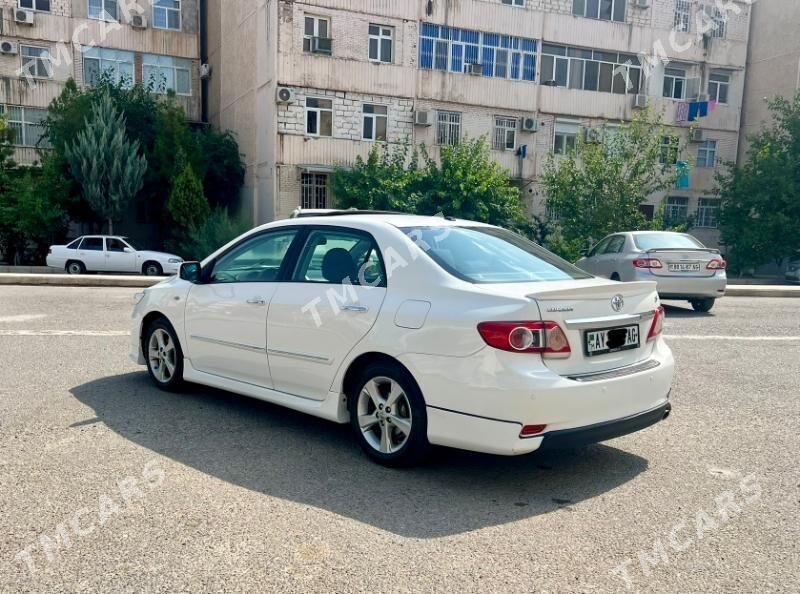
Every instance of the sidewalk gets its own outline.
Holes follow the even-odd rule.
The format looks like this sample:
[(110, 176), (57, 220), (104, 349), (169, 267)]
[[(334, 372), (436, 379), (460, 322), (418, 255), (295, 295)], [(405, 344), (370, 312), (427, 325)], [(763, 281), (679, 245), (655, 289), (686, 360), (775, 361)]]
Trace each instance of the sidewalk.
[[(168, 277), (149, 277), (130, 275), (104, 275), (100, 274), (90, 275), (45, 274), (23, 273), (0, 273), (0, 285), (18, 285), (39, 286), (46, 285), (70, 287), (150, 287), (166, 279)], [(800, 285), (728, 285), (725, 297), (757, 297), (800, 298)]]

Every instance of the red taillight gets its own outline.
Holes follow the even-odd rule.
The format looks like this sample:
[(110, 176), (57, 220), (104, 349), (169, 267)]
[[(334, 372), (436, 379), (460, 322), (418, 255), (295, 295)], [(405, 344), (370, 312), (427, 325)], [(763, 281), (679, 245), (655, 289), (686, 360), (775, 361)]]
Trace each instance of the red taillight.
[(655, 339), (662, 333), (663, 327), (663, 323), (665, 316), (665, 311), (663, 306), (659, 306), (655, 311), (655, 315), (652, 322), (648, 335), (647, 340), (648, 342)]
[(534, 436), (540, 434), (546, 429), (547, 425), (545, 424), (538, 425), (524, 425), (519, 435), (521, 438)]
[(478, 325), (478, 330), (485, 342), (490, 346), (504, 351), (523, 353), (540, 353), (547, 357), (568, 357), (571, 352), (567, 337), (557, 323), (550, 321), (539, 321), (537, 322), (483, 322)]
[(656, 258), (638, 258), (633, 260), (633, 266), (637, 268), (648, 269), (659, 269), (663, 266), (660, 260)]
[(706, 268), (710, 270), (725, 270), (727, 266), (726, 260), (719, 258), (715, 258), (708, 263)]

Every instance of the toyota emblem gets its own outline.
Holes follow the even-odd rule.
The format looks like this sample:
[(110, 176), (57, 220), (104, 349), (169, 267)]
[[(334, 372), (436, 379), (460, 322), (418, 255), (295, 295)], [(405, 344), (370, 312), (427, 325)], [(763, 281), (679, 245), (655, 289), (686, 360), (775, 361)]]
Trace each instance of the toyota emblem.
[(621, 311), (624, 305), (624, 300), (621, 294), (616, 294), (611, 300), (611, 306), (614, 311), (617, 312)]

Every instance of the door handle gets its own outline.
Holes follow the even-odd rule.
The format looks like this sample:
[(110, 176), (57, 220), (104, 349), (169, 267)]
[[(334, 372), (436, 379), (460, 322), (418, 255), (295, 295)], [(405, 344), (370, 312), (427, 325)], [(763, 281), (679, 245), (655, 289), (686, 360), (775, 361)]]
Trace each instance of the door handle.
[(252, 298), (254, 299), (249, 299), (248, 298), (247, 303), (253, 305), (257, 305), (262, 306), (266, 304), (266, 301), (262, 298)]
[(369, 311), (369, 307), (361, 305), (342, 305), (340, 310), (346, 311), (361, 312), (365, 312)]

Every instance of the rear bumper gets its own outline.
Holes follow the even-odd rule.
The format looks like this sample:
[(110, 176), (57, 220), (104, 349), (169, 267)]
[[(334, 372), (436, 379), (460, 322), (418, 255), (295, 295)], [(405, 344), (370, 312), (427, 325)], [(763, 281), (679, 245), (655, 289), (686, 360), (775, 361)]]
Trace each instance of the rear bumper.
[(657, 281), (657, 291), (662, 298), (671, 299), (712, 298), (719, 298), (724, 296), (727, 284), (727, 278), (724, 272), (718, 272), (709, 277), (663, 276), (656, 275), (646, 270), (637, 272), (636, 280)]
[(668, 402), (652, 410), (625, 418), (595, 424), (589, 426), (553, 431), (545, 434), (537, 450), (549, 450), (576, 447), (600, 442), (619, 437), (641, 430), (657, 423), (667, 418), (671, 411), (671, 404)]

